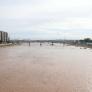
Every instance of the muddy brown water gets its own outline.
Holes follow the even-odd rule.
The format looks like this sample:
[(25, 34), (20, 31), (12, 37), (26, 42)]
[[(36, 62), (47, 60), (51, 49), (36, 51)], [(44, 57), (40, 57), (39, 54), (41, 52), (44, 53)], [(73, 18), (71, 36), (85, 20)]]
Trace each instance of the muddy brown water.
[(40, 44), (31, 44), (31, 46), (30, 47), (26, 45), (9, 47), (0, 48), (0, 92), (92, 92), (92, 49), (85, 49), (77, 47), (69, 46), (64, 46), (56, 44), (55, 46), (50, 46), (45, 44), (41, 46), (38, 45)]

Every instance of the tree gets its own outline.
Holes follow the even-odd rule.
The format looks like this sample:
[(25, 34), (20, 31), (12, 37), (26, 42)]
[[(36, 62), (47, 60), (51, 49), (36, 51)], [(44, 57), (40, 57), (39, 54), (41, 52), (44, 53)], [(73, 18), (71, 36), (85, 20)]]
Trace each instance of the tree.
[(85, 37), (84, 42), (92, 42), (92, 40), (90, 38), (86, 38)]

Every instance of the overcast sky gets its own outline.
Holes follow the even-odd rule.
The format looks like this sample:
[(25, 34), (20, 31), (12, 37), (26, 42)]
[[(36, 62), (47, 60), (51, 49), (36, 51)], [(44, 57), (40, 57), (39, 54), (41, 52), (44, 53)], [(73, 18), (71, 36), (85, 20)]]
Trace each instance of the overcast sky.
[(3, 30), (9, 32), (11, 38), (27, 39), (31, 38), (29, 39), (82, 39), (86, 37), (88, 37), (92, 38), (92, 0), (0, 0), (0, 30)]

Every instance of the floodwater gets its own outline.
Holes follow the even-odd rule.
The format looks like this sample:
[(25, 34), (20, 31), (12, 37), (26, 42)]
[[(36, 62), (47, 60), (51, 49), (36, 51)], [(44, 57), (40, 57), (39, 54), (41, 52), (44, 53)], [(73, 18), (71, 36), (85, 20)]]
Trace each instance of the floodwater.
[(41, 47), (40, 45), (35, 43), (36, 44), (31, 44), (30, 46), (24, 45), (20, 46), (16, 46), (0, 48), (0, 92), (92, 92), (92, 49), (86, 49), (78, 47), (68, 46), (64, 46), (61, 44), (56, 44), (53, 46), (47, 45), (49, 44), (43, 44)]

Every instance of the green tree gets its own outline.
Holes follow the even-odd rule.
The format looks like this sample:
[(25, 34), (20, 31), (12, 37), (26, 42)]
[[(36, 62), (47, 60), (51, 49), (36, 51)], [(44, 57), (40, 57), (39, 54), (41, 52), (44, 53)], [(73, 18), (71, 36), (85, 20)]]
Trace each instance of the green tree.
[(87, 42), (92, 42), (92, 40), (89, 38), (85, 38), (84, 41)]

